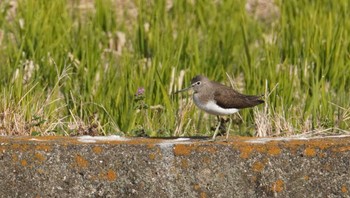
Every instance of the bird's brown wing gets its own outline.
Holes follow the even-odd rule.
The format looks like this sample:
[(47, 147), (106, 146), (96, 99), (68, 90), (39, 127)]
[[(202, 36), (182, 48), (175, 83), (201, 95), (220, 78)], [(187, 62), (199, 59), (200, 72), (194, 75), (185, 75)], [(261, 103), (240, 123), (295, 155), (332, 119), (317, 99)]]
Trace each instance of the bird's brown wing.
[(235, 108), (239, 109), (251, 107), (255, 106), (259, 104), (264, 103), (264, 101), (260, 99), (262, 97), (260, 96), (245, 95), (238, 92), (229, 87), (223, 85), (219, 87), (221, 88), (215, 90), (214, 93), (214, 100), (216, 101), (217, 105), (223, 108)]

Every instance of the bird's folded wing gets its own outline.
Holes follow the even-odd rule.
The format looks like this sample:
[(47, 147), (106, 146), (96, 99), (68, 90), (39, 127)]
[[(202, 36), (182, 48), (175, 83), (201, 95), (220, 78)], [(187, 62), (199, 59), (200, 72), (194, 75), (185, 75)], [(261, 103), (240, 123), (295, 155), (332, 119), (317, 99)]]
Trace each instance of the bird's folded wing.
[(230, 88), (225, 86), (225, 88), (223, 87), (219, 90), (221, 91), (215, 90), (214, 95), (214, 100), (216, 101), (217, 105), (223, 108), (235, 108), (239, 109), (251, 107), (255, 106), (264, 102), (261, 98), (260, 100), (261, 96), (257, 96), (245, 95), (238, 92)]

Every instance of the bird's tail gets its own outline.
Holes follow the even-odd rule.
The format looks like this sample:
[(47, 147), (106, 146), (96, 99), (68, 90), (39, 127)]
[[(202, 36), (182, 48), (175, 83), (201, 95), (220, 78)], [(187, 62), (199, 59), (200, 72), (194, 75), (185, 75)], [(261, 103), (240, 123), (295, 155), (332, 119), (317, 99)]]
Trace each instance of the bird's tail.
[(254, 95), (249, 96), (247, 97), (251, 104), (251, 106), (254, 106), (264, 103), (265, 101), (261, 99), (264, 95), (260, 95), (256, 96)]

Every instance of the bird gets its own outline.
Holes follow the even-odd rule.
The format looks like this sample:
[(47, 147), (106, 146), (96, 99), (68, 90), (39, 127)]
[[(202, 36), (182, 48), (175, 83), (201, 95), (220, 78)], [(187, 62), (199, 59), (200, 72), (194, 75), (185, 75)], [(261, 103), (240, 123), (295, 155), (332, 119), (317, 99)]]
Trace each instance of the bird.
[[(202, 75), (198, 75), (192, 78), (190, 86), (181, 90), (175, 92), (175, 94), (186, 91), (192, 89), (193, 91), (193, 100), (196, 106), (200, 109), (212, 115), (216, 115), (219, 122), (213, 135), (212, 140), (214, 141), (221, 125), (220, 116), (229, 115), (236, 113), (241, 109), (253, 107), (260, 104), (264, 103), (264, 100), (261, 99), (263, 95), (247, 95), (240, 93), (232, 88), (214, 81), (209, 80), (208, 78)], [(228, 133), (227, 131), (226, 140), (228, 139)], [(231, 118), (230, 123), (229, 128), (231, 124)]]

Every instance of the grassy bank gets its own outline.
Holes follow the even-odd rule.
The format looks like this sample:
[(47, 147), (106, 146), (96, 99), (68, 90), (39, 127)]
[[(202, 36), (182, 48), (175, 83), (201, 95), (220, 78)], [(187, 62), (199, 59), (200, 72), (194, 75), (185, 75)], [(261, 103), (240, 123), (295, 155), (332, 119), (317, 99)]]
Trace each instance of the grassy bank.
[(317, 132), (343, 133), (348, 131), (350, 124), (350, 21), (350, 5), (347, 0), (333, 1), (289, 1), (279, 2), (263, 15), (253, 5), (248, 5), (243, 1), (152, 1), (148, 3), (144, 1), (123, 2), (98, 0), (88, 3), (73, 3), (69, 1), (8, 0), (0, 2), (0, 133), (10, 135), (80, 135), (84, 134), (97, 135), (113, 134), (162, 136), (183, 135), (210, 135), (215, 124), (215, 117), (202, 113), (193, 105), (189, 94), (173, 95), (174, 90), (188, 86), (191, 78), (197, 74), (205, 74), (211, 79), (230, 85), (229, 75), (235, 88), (246, 94), (265, 94), (266, 105), (250, 110), (243, 110), (234, 119), (236, 123), (231, 132), (240, 135), (290, 135)]

